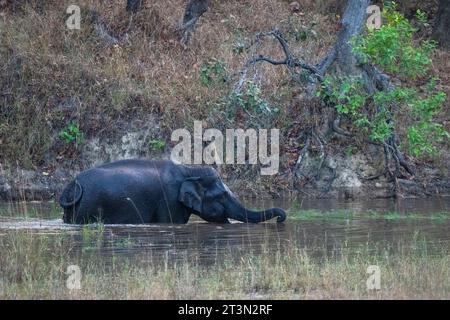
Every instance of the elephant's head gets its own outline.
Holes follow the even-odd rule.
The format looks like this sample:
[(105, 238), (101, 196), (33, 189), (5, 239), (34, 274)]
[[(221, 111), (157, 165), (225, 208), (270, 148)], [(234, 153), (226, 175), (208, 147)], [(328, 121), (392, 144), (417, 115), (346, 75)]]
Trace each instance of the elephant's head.
[(192, 210), (203, 219), (210, 222), (223, 223), (227, 223), (229, 218), (244, 222), (256, 223), (268, 220), (278, 216), (277, 222), (283, 222), (286, 217), (284, 210), (277, 208), (273, 208), (261, 211), (251, 211), (242, 206), (236, 197), (214, 172), (215, 174), (204, 176), (199, 176), (189, 177), (184, 180), (181, 186), (179, 194), (179, 201)]

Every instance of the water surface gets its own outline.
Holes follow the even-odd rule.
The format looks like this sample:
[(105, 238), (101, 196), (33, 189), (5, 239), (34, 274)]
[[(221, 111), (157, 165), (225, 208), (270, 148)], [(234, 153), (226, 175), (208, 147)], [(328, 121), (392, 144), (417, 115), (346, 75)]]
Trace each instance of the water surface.
[(226, 225), (211, 224), (194, 217), (185, 225), (91, 225), (87, 226), (67, 225), (62, 222), (60, 209), (54, 203), (0, 203), (0, 237), (6, 237), (13, 233), (23, 233), (49, 237), (65, 236), (69, 239), (63, 243), (75, 254), (81, 252), (89, 252), (108, 258), (118, 255), (132, 259), (138, 257), (150, 262), (188, 260), (207, 264), (219, 261), (226, 255), (237, 257), (248, 254), (282, 253), (288, 248), (301, 248), (311, 252), (312, 256), (321, 254), (338, 255), (343, 248), (357, 249), (362, 246), (375, 248), (380, 246), (394, 251), (398, 243), (416, 245), (419, 240), (432, 251), (434, 247), (450, 248), (450, 198), (437, 198), (435, 199), (413, 199), (394, 201), (389, 199), (354, 202), (341, 202), (334, 200), (315, 200), (301, 201), (295, 200), (261, 201), (251, 200), (245, 201), (248, 206), (261, 208), (276, 206), (286, 209), (289, 217), (283, 225), (272, 222), (255, 225), (234, 222)]

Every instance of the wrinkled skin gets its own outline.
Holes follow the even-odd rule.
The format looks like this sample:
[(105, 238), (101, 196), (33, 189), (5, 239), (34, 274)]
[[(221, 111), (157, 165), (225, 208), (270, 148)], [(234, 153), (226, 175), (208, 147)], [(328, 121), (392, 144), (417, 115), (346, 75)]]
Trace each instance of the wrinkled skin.
[(130, 160), (124, 160), (103, 165), (80, 173), (72, 182), (67, 185), (60, 197), (60, 204), (64, 210), (63, 222), (81, 224), (95, 222), (102, 222), (108, 224), (170, 223), (187, 223), (191, 214), (196, 214), (208, 222), (221, 223), (228, 223), (229, 218), (248, 223), (257, 223), (277, 217), (277, 222), (283, 222), (286, 217), (285, 213), (282, 209), (274, 208), (262, 211), (251, 211), (242, 206), (235, 196), (222, 181), (215, 170), (209, 167), (177, 165), (170, 161)]

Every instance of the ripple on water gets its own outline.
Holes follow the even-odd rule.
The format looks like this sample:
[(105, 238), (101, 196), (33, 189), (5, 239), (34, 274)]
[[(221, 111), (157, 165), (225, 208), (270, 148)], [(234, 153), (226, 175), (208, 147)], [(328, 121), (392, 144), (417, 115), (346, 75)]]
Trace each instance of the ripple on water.
[[(162, 256), (171, 260), (189, 260), (207, 262), (216, 261), (224, 255), (267, 254), (267, 250), (274, 252), (294, 247), (301, 248), (312, 252), (320, 250), (336, 253), (343, 247), (356, 247), (370, 243), (394, 247), (398, 241), (414, 241), (418, 234), (426, 236), (427, 241), (450, 245), (450, 219), (444, 219), (438, 223), (429, 219), (386, 219), (369, 217), (366, 211), (372, 208), (379, 210), (391, 211), (395, 208), (404, 208), (398, 212), (423, 212), (427, 213), (449, 211), (450, 201), (431, 202), (421, 199), (422, 201), (400, 205), (384, 200), (380, 203), (363, 203), (315, 202), (319, 209), (326, 211), (330, 208), (352, 210), (356, 212), (347, 219), (332, 219), (322, 218), (295, 220), (288, 219), (283, 225), (271, 222), (255, 225), (236, 223), (221, 225), (211, 224), (195, 219), (185, 225), (104, 225), (98, 226), (92, 225), (84, 226), (64, 224), (61, 218), (49, 218), (48, 212), (43, 212), (40, 218), (38, 213), (43, 207), (35, 212), (36, 217), (24, 218), (22, 212), (16, 216), (13, 208), (7, 216), (0, 215), (0, 236), (5, 236), (14, 231), (48, 235), (54, 237), (61, 235), (68, 235), (69, 239), (66, 244), (73, 252), (93, 252), (101, 256), (108, 257), (119, 255), (130, 257), (138, 257), (151, 260), (158, 259)], [(267, 206), (291, 207), (293, 203), (266, 203)], [(302, 203), (302, 209), (312, 209), (313, 202)]]

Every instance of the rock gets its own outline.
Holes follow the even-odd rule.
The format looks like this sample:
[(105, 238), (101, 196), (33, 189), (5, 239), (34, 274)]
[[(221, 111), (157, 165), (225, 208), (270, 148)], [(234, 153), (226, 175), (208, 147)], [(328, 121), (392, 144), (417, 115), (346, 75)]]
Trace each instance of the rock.
[(130, 132), (121, 137), (121, 154), (118, 156), (125, 159), (136, 157), (141, 155), (144, 150), (145, 152), (148, 148), (145, 143), (149, 132)]
[(338, 173), (338, 177), (334, 180), (333, 186), (337, 187), (354, 188), (359, 188), (363, 185), (362, 184), (355, 171), (351, 170), (352, 169), (345, 168)]

